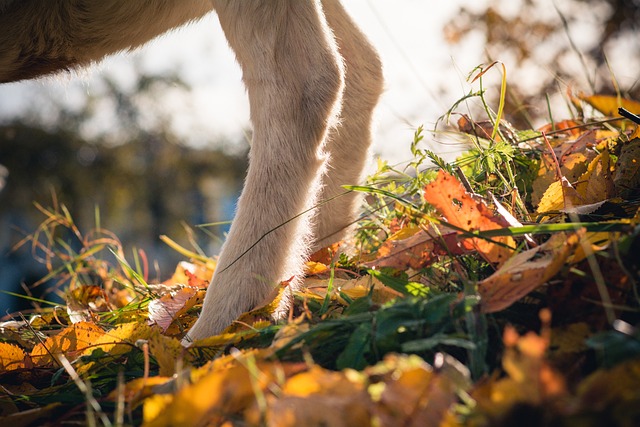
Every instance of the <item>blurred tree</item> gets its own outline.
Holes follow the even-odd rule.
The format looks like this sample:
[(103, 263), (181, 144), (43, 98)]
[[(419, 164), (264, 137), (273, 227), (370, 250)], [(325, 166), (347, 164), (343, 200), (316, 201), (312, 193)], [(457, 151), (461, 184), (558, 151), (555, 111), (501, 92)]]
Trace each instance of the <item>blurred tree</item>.
[[(50, 99), (57, 109), (54, 113), (55, 120), (47, 122), (36, 114), (0, 125), (0, 162), (8, 171), (7, 175), (0, 174), (4, 187), (0, 192), (0, 289), (15, 291), (21, 281), (32, 282), (44, 273), (34, 265), (28, 246), (15, 253), (9, 250), (28, 233), (34, 231), (43, 217), (33, 206), (34, 201), (48, 207), (52, 202), (52, 194), (69, 209), (79, 226), (86, 231), (95, 226), (95, 207), (101, 211), (102, 226), (116, 233), (126, 248), (143, 248), (151, 260), (158, 260), (165, 278), (181, 257), (157, 240), (161, 234), (166, 234), (188, 245), (184, 224), (192, 225), (231, 219), (246, 167), (246, 153), (230, 154), (223, 149), (224, 140), (207, 148), (196, 148), (179, 143), (170, 128), (169, 112), (153, 110), (154, 100), (158, 93), (170, 90), (190, 91), (176, 76), (154, 76), (140, 75), (128, 92), (106, 76), (102, 81), (104, 89), (99, 97), (87, 97), (83, 106), (70, 110)], [(198, 243), (210, 253), (220, 244), (201, 232)], [(99, 121), (101, 132), (83, 132), (87, 125)], [(9, 303), (0, 296), (0, 312), (4, 313)], [(104, 123), (105, 117), (113, 118), (111, 123)], [(221, 235), (223, 229), (211, 230)]]
[(560, 2), (549, 0), (490, 0), (485, 8), (480, 8), (476, 5), (461, 7), (456, 15), (445, 27), (445, 36), (450, 43), (458, 43), (469, 37), (484, 37), (487, 60), (501, 60), (507, 64), (510, 89), (509, 100), (512, 104), (506, 111), (521, 113), (508, 118), (516, 123), (530, 122), (542, 116), (548, 119), (547, 112), (529, 108), (534, 105), (546, 105), (543, 98), (548, 95), (571, 88), (580, 91), (604, 93), (620, 91), (624, 95), (637, 99), (640, 95), (640, 40), (637, 36), (640, 24), (640, 0), (564, 0)]

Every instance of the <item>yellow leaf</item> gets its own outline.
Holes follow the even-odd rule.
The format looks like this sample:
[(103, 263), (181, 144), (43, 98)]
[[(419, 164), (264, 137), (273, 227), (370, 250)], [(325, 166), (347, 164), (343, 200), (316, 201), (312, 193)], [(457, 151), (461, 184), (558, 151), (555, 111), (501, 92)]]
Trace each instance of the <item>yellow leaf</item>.
[(24, 351), (17, 346), (11, 344), (5, 343), (0, 343), (0, 373), (13, 370), (25, 368), (25, 359), (26, 355)]
[(586, 172), (580, 177), (575, 187), (579, 197), (573, 201), (574, 206), (588, 205), (606, 200), (614, 196), (614, 187), (611, 169), (611, 163), (608, 151), (604, 151), (597, 156), (589, 165)]
[(192, 384), (186, 386), (173, 395), (173, 398), (155, 397), (145, 400), (144, 407), (144, 425), (148, 427), (171, 426), (219, 425), (230, 417), (239, 415), (256, 400), (256, 391), (265, 389), (274, 382), (279, 370), (279, 365), (260, 361), (250, 358), (243, 358), (231, 366), (211, 370)]
[[(129, 352), (136, 347), (137, 340), (147, 340), (154, 334), (154, 330), (150, 327), (142, 323), (134, 322), (119, 325), (119, 326), (109, 331), (105, 332), (82, 351), (83, 356), (91, 355), (94, 350), (99, 349), (105, 352), (111, 357), (115, 357)], [(87, 374), (97, 361), (91, 361), (78, 367), (77, 370), (80, 375)]]
[[(163, 385), (172, 380), (172, 377), (154, 376), (156, 377), (137, 378), (125, 384), (123, 393), (125, 402), (134, 406), (144, 399), (155, 394), (154, 387)], [(120, 396), (119, 395), (120, 390), (114, 389), (107, 397), (108, 400), (117, 401)]]
[(329, 267), (323, 263), (311, 261), (307, 261), (305, 265), (305, 273), (307, 276), (311, 276), (321, 274), (326, 272), (329, 271)]
[[(144, 399), (143, 414), (143, 418), (145, 421), (145, 426), (149, 425), (149, 420), (160, 420), (162, 417), (163, 412), (164, 412), (174, 399), (174, 395), (170, 394), (154, 394)], [(155, 425), (163, 425), (158, 423)]]
[(580, 95), (579, 98), (587, 103), (600, 112), (607, 116), (616, 117), (618, 116), (618, 108), (622, 107), (636, 114), (640, 113), (640, 103), (635, 101), (614, 96), (598, 95), (588, 96)]
[(148, 340), (150, 354), (152, 355), (158, 364), (159, 368), (159, 375), (169, 377), (175, 374), (176, 364), (178, 360), (183, 360), (183, 367), (185, 361), (183, 356), (188, 354), (185, 350), (180, 341), (174, 338), (165, 336), (156, 331)]
[(519, 404), (538, 405), (545, 403), (551, 403), (562, 404), (562, 398), (568, 395), (563, 376), (558, 372), (546, 361), (545, 356), (549, 343), (547, 337), (528, 332), (524, 336), (520, 336), (512, 326), (506, 326), (504, 333), (505, 350), (502, 362), (507, 376), (499, 379), (496, 375), (479, 384), (472, 394), (478, 406), (479, 413), (491, 418), (500, 417)]
[(85, 350), (83, 355), (89, 355), (94, 349), (99, 348), (111, 356), (117, 356), (129, 352), (135, 345), (138, 340), (145, 340), (150, 338), (154, 333), (152, 328), (142, 323), (136, 322), (132, 322), (120, 325), (104, 334), (92, 343), (93, 345)]
[(623, 198), (629, 199), (640, 194), (640, 137), (636, 137), (623, 146), (616, 164), (613, 181), (617, 195)]

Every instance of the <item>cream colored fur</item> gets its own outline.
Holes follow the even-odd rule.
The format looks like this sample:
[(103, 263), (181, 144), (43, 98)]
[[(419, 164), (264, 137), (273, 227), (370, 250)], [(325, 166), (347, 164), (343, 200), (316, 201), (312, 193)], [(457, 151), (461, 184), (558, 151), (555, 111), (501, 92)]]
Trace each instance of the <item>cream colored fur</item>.
[[(310, 252), (342, 237), (355, 217), (358, 199), (353, 193), (335, 197), (345, 192), (340, 185), (359, 183), (371, 141), (371, 115), (382, 90), (382, 70), (377, 54), (337, 0), (0, 0), (0, 82), (21, 80), (89, 64), (117, 51), (132, 49), (171, 29), (197, 19), (214, 10), (241, 67), (250, 102), (251, 119), (254, 129), (249, 168), (235, 218), (219, 259), (217, 270), (207, 292), (201, 316), (185, 338), (186, 342), (219, 333), (242, 313), (265, 301), (281, 281), (288, 281), (292, 291), (300, 287), (303, 262)], [(285, 299), (274, 317), (283, 317), (291, 303)]]

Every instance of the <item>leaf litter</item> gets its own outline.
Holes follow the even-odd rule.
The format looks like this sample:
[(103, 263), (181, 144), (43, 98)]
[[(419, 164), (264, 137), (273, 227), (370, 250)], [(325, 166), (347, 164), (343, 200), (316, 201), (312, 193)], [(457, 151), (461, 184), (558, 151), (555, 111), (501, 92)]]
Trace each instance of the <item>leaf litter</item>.
[[(0, 422), (9, 425), (64, 425), (72, 423), (163, 426), (175, 425), (324, 426), (456, 426), (515, 425), (525, 419), (537, 425), (634, 425), (640, 417), (640, 332), (637, 252), (640, 248), (638, 127), (621, 119), (606, 126), (582, 117), (550, 124), (537, 131), (519, 132), (503, 120), (495, 127), (496, 116), (477, 123), (466, 115), (458, 121), (459, 133), (474, 141), (470, 150), (450, 165), (420, 146), (420, 129), (413, 145), (415, 173), (398, 175), (384, 163), (366, 188), (371, 213), (361, 224), (357, 243), (344, 242), (351, 249), (340, 255), (337, 244), (315, 255), (307, 266), (306, 289), (297, 293), (288, 321), (274, 325), (269, 316), (288, 284), (282, 283), (274, 301), (245, 314), (221, 334), (183, 347), (179, 341), (196, 318), (216, 263), (163, 238), (171, 246), (192, 260), (179, 263), (171, 279), (150, 284), (142, 266), (130, 267), (116, 237), (101, 229), (83, 236), (64, 207), (40, 208), (47, 219), (25, 243), (47, 254), (45, 262), (58, 283), (67, 306), (38, 310), (28, 319), (17, 314), (0, 323)], [(47, 239), (59, 227), (71, 229), (84, 248), (75, 254)], [(610, 116), (614, 106), (610, 98), (599, 96), (573, 98)], [(624, 99), (622, 105), (633, 110), (638, 104)]]

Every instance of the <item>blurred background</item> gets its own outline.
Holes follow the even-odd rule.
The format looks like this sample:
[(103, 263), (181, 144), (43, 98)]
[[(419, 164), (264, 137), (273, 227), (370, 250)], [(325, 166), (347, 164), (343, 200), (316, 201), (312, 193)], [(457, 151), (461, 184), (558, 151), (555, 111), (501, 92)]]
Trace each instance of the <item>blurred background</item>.
[[(35, 261), (29, 245), (14, 247), (45, 218), (33, 205), (51, 206), (56, 201), (67, 206), (80, 228), (86, 231), (95, 226), (96, 210), (100, 211), (101, 225), (115, 233), (126, 248), (141, 248), (158, 264), (157, 279), (167, 278), (181, 256), (158, 240), (163, 233), (186, 246), (191, 238), (210, 255), (218, 251), (228, 224), (190, 231), (195, 225), (231, 220), (247, 165), (246, 158), (251, 131), (248, 119), (248, 105), (239, 70), (213, 15), (158, 39), (133, 53), (116, 55), (87, 70), (48, 78), (0, 86), (0, 290), (18, 292), (47, 274), (43, 266)], [(640, 89), (640, 39), (637, 34), (640, 17), (640, 0), (450, 0), (446, 2), (423, 0), (346, 0), (342, 1), (379, 50), (385, 64), (386, 90), (378, 110), (373, 155), (397, 164), (411, 159), (409, 147), (416, 128), (423, 124), (428, 131), (451, 106), (474, 88), (465, 79), (476, 66), (498, 60), (506, 65), (509, 85), (507, 117), (517, 128), (529, 128), (570, 115), (566, 92), (621, 93), (637, 100)], [(431, 150), (447, 157), (464, 148), (448, 138), (443, 124), (425, 140)], [(0, 316), (30, 304), (26, 301), (0, 294)], [(498, 95), (500, 76), (498, 69), (487, 74), (484, 84), (490, 99)]]

